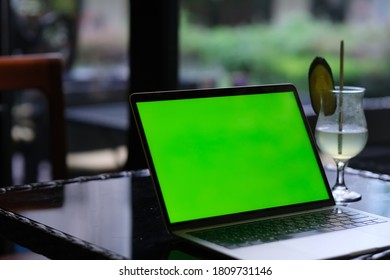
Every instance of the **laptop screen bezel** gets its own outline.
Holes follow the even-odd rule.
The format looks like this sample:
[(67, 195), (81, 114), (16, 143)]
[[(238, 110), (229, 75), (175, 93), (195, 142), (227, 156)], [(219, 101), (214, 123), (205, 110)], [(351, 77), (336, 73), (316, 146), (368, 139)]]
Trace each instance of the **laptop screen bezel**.
[[(250, 219), (266, 217), (272, 215), (277, 215), (336, 205), (326, 177), (317, 148), (315, 141), (305, 114), (296, 89), (292, 84), (275, 84), (273, 85), (249, 86), (225, 88), (216, 88), (181, 90), (146, 92), (134, 93), (130, 94), (130, 106), (137, 128), (155, 190), (167, 229), (172, 232), (178, 230), (186, 228), (193, 228), (242, 220), (243, 218)], [(293, 92), (296, 101), (315, 156), (317, 164), (327, 190), (329, 199), (295, 205), (282, 206), (270, 209), (255, 210), (247, 212), (220, 216), (182, 222), (171, 223), (168, 214), (159, 182), (155, 167), (151, 159), (151, 155), (144, 130), (141, 123), (137, 103), (140, 102), (159, 101), (198, 98), (256, 94), (272, 93), (276, 92)]]

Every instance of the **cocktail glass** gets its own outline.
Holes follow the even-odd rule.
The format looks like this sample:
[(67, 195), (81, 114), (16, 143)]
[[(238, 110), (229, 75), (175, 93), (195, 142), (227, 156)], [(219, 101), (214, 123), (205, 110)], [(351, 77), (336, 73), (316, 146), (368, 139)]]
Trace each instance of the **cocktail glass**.
[(315, 136), (318, 147), (325, 154), (333, 158), (336, 164), (337, 170), (336, 182), (332, 188), (334, 198), (337, 203), (346, 203), (361, 200), (361, 194), (351, 190), (346, 186), (344, 178), (344, 170), (350, 159), (360, 153), (367, 143), (368, 133), (366, 120), (363, 107), (363, 99), (366, 88), (345, 86), (343, 88), (337, 87), (332, 92), (333, 94), (331, 99), (324, 100), (321, 104), (321, 108), (316, 125), (315, 132)]

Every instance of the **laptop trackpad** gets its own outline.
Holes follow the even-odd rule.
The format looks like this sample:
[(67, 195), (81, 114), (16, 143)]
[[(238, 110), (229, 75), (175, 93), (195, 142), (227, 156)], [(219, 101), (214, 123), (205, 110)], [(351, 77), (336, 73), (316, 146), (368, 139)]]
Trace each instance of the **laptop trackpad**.
[(372, 250), (376, 248), (380, 248), (389, 244), (389, 240), (367, 232), (364, 232), (358, 229), (350, 229), (352, 230), (339, 231), (313, 236), (282, 241), (283, 245), (287, 246), (295, 250), (299, 250), (311, 255), (316, 259), (320, 259), (333, 258), (351, 254), (354, 255), (362, 253), (368, 250)]
[(299, 249), (290, 247), (283, 242), (277, 241), (279, 242), (274, 242), (260, 245), (230, 250), (231, 251), (226, 254), (231, 255), (235, 258), (240, 259), (256, 260), (257, 259), (270, 260), (274, 260), (303, 259), (313, 259), (314, 255), (309, 252), (305, 252)]
[(351, 254), (353, 255), (357, 255), (365, 253), (365, 251), (370, 250), (388, 245), (388, 240), (385, 238), (379, 237), (372, 234), (353, 229), (345, 231), (339, 231), (301, 238), (292, 239), (249, 247), (232, 250), (233, 257), (248, 259), (267, 259), (271, 260), (276, 259), (304, 259), (325, 259), (338, 257)]

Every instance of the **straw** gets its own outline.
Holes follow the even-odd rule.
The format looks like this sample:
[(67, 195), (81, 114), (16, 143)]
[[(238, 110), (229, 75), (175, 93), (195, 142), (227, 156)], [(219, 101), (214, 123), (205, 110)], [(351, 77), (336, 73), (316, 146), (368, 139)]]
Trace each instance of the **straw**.
[(342, 153), (342, 135), (343, 117), (342, 108), (343, 100), (342, 93), (344, 85), (344, 43), (343, 39), (340, 43), (340, 84), (339, 103), (339, 115), (338, 128), (340, 133), (338, 135), (338, 154), (341, 155)]

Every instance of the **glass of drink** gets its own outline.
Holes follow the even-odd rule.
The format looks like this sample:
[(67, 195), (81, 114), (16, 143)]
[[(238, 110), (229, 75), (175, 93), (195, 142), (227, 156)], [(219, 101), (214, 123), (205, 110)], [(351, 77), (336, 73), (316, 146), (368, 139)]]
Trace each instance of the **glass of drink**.
[(363, 108), (363, 97), (365, 92), (364, 88), (346, 86), (342, 88), (338, 87), (332, 91), (332, 98), (321, 102), (321, 108), (316, 125), (315, 132), (315, 136), (318, 147), (323, 153), (332, 157), (336, 164), (337, 168), (337, 176), (335, 185), (332, 188), (334, 198), (337, 203), (346, 203), (360, 200), (361, 196), (359, 193), (352, 191), (345, 185), (344, 176), (344, 169), (350, 159), (360, 153), (367, 143), (368, 133), (366, 121)]

